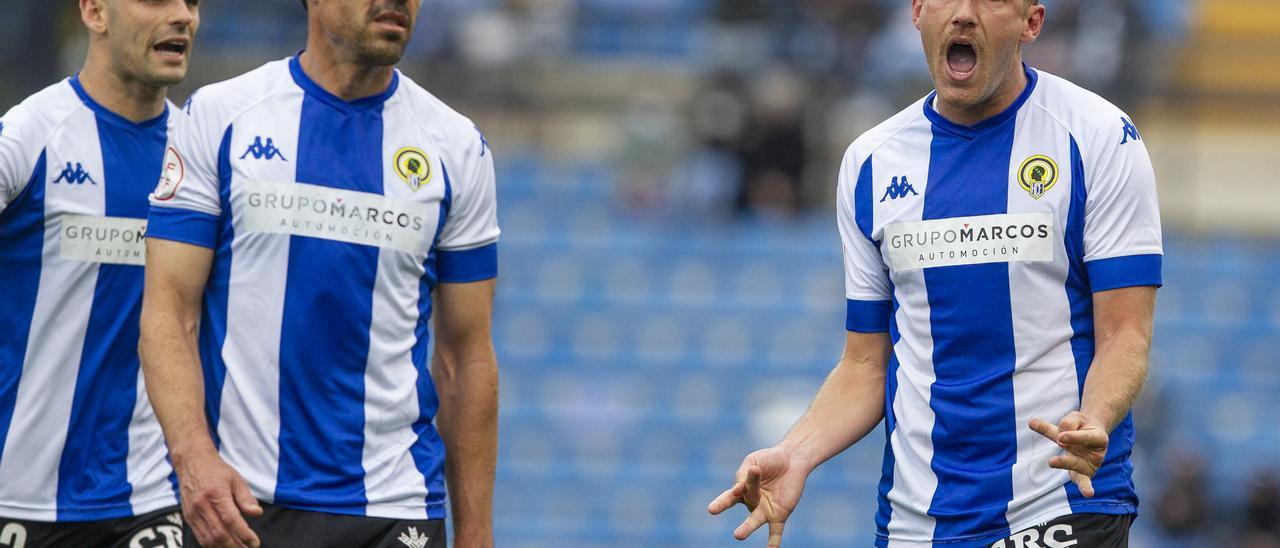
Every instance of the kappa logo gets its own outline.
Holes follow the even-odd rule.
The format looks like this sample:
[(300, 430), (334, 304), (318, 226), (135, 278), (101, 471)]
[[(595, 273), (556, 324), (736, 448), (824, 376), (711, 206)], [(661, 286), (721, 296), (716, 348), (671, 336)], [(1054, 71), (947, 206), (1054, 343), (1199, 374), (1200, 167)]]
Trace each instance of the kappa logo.
[(1053, 159), (1044, 155), (1034, 155), (1023, 161), (1018, 172), (1019, 184), (1032, 198), (1038, 200), (1054, 187), (1059, 177), (1059, 168)]
[(430, 540), (428, 536), (418, 532), (416, 527), (407, 527), (407, 531), (400, 534), (398, 539), (401, 543), (410, 548), (425, 548)]
[(288, 162), (287, 158), (283, 154), (274, 144), (272, 138), (268, 137), (264, 146), (261, 136), (255, 136), (254, 141), (247, 149), (240, 159), (244, 159), (252, 154), (254, 159), (261, 159), (272, 160), (278, 158), (283, 161)]
[(1121, 117), (1123, 136), (1121, 145), (1127, 144), (1131, 140), (1136, 141), (1140, 141), (1141, 137), (1135, 125), (1126, 117)]
[(97, 186), (97, 182), (85, 171), (81, 163), (77, 162), (72, 167), (72, 162), (66, 162), (65, 166), (58, 177), (53, 182), (56, 184), (62, 182), (69, 184), (75, 184), (82, 185), (87, 182)]
[(431, 180), (433, 175), (430, 163), (426, 154), (421, 149), (414, 147), (403, 147), (396, 152), (393, 158), (394, 171), (409, 187), (414, 192), (427, 185)]
[(491, 148), (487, 139), (483, 133), (479, 130), (478, 126), (474, 126), (476, 130), (479, 135), (482, 147), (480, 156), (484, 157)]
[(888, 200), (895, 200), (906, 197), (909, 195), (914, 195), (918, 196), (917, 192), (904, 175), (899, 180), (899, 177), (893, 177), (891, 184), (887, 188), (885, 193), (880, 201), (882, 203)]

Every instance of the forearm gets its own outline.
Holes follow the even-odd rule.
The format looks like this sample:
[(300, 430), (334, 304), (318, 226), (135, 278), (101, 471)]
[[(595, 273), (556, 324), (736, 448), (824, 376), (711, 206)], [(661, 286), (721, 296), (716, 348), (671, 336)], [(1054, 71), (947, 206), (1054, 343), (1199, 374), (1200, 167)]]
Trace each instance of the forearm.
[(1097, 350), (1088, 374), (1082, 395), (1081, 412), (1102, 422), (1110, 432), (1127, 416), (1145, 381), (1148, 369), (1151, 334), (1149, 328), (1145, 330), (1139, 327), (1107, 334), (1105, 341)]
[(164, 434), (172, 457), (177, 462), (192, 454), (215, 450), (209, 431), (204, 409), (203, 380), (197, 350), (195, 318), (181, 319), (178, 314), (144, 307), (141, 323), (140, 355), (148, 395)]
[(887, 341), (880, 345), (875, 345), (860, 352), (847, 352), (823, 384), (810, 407), (789, 432), (778, 446), (789, 451), (795, 459), (812, 469), (858, 442), (881, 421), (884, 415), (885, 384), (888, 350)]
[(498, 379), (496, 358), (490, 345), (470, 359), (457, 359), (438, 351), (433, 364), (433, 372), (437, 385), (441, 404), (436, 419), (439, 430), (446, 446), (445, 474), (450, 496), (455, 538), (458, 546), (492, 546), (492, 503), (498, 439)]

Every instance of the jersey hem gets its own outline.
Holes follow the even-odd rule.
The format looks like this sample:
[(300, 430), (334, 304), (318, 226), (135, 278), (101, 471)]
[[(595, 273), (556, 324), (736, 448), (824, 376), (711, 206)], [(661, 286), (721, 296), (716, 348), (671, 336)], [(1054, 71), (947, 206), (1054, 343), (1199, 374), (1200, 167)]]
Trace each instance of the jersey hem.
[(382, 510), (389, 510), (377, 516), (370, 516), (368, 512), (369, 505), (342, 507), (320, 507), (273, 501), (263, 501), (273, 505), (300, 511), (381, 519), (405, 520), (442, 519), (445, 513), (445, 502), (427, 504), (422, 506), (389, 505), (383, 504), (372, 505)]
[(1136, 505), (1131, 503), (1116, 501), (1092, 501), (1087, 503), (1072, 505), (1070, 509), (1064, 513), (1057, 511), (1046, 512), (1013, 524), (1004, 529), (960, 537), (953, 537), (941, 539), (914, 539), (896, 538), (877, 532), (875, 537), (879, 540), (889, 542), (903, 542), (915, 544), (945, 545), (949, 544), (994, 542), (1006, 538), (1010, 535), (1021, 530), (1065, 516), (1079, 514), (1137, 515)]
[[(130, 518), (171, 507), (175, 509), (181, 508), (172, 493), (165, 496), (136, 503), (128, 502), (117, 504), (90, 507), (86, 506), (69, 508), (52, 507), (45, 509), (37, 509), (0, 503), (0, 516), (5, 518), (45, 523), (87, 522)], [(51, 514), (55, 519), (48, 519)]]

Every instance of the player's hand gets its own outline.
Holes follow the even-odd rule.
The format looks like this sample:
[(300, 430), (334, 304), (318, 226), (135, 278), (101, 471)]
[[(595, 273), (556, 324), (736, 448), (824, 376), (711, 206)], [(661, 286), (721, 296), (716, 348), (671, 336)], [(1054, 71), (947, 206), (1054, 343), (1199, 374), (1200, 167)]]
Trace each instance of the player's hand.
[(1078, 411), (1073, 411), (1061, 420), (1057, 426), (1037, 418), (1030, 421), (1030, 428), (1056, 443), (1065, 450), (1067, 454), (1052, 457), (1049, 462), (1050, 467), (1069, 471), (1070, 478), (1076, 485), (1084, 496), (1090, 498), (1095, 495), (1091, 479), (1101, 467), (1108, 448), (1109, 438), (1106, 428), (1101, 422)]
[(261, 544), (259, 538), (249, 527), (242, 515), (260, 516), (263, 511), (259, 503), (255, 500), (242, 477), (221, 459), (215, 451), (208, 450), (189, 457), (174, 460), (180, 488), (184, 518), (194, 533), (199, 544), (205, 548), (258, 548)]
[(744, 540), (767, 522), (769, 531), (768, 548), (780, 548), (784, 524), (797, 505), (803, 490), (809, 470), (794, 459), (789, 452), (775, 447), (754, 452), (746, 457), (736, 474), (734, 484), (710, 503), (708, 510), (712, 515), (717, 515), (739, 503), (745, 504), (750, 514), (734, 533), (735, 539)]

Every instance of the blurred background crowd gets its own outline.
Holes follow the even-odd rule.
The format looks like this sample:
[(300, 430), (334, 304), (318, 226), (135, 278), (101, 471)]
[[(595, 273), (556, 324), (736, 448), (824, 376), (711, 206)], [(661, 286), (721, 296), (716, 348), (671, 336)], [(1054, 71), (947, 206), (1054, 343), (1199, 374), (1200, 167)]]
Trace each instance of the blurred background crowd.
[[(726, 486), (744, 454), (777, 441), (803, 409), (838, 356), (843, 340), (842, 267), (833, 211), (836, 165), (854, 137), (928, 92), (931, 88), (907, 0), (427, 0), (402, 70), (478, 123), (496, 151), (503, 244), (495, 336), (502, 369), (502, 436), (496, 512), (499, 546), (729, 546), (738, 517), (707, 517), (705, 505)], [(1156, 164), (1166, 232), (1165, 287), (1160, 292), (1150, 381), (1135, 412), (1140, 437), (1134, 459), (1142, 506), (1132, 545), (1280, 547), (1280, 197), (1280, 0), (1047, 0), (1048, 29), (1026, 52), (1029, 63), (1095, 90), (1131, 113)], [(205, 0), (192, 73), (171, 97), (179, 104), (195, 88), (296, 52), (305, 42), (305, 18), (296, 0)], [(879, 431), (816, 471), (786, 534), (790, 546), (869, 546), (884, 437)], [(5, 0), (0, 25), (0, 106), (5, 108), (79, 67), (85, 44), (74, 1)]]

